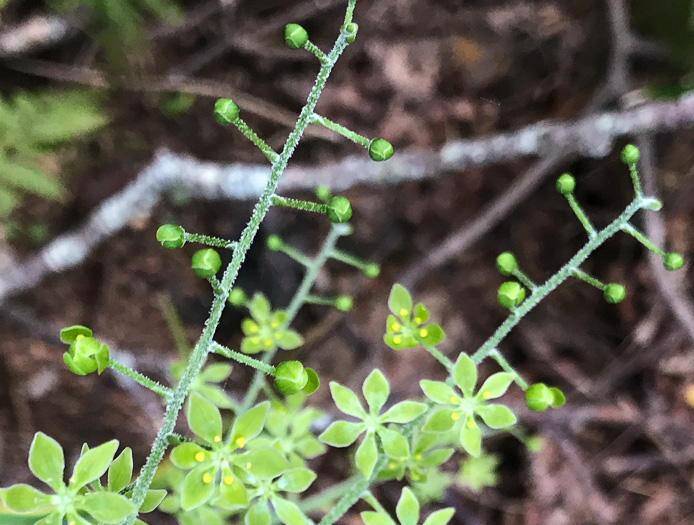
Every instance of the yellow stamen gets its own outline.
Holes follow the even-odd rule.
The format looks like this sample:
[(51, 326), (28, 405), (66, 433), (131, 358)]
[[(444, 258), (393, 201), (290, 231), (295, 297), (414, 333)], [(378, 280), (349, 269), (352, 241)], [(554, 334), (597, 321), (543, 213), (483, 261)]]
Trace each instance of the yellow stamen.
[(414, 320), (415, 324), (421, 324), (423, 322), (421, 318), (419, 317), (415, 317)]
[(392, 462), (389, 466), (389, 470), (394, 470), (396, 468), (395, 464), (392, 464)]
[(251, 339), (251, 343), (255, 345), (257, 345), (260, 341), (259, 337), (254, 337), (252, 338)]
[(491, 397), (491, 393), (489, 391), (485, 390), (484, 392), (483, 390), (482, 397), (485, 399), (487, 399)]
[(403, 308), (404, 309), (401, 309), (399, 313), (401, 317), (402, 316), (406, 316), (408, 314), (408, 310)]
[(396, 336), (394, 337), (393, 338), (393, 343), (397, 345), (401, 343), (402, 340), (400, 336)]
[(222, 438), (220, 437), (222, 436), (217, 435), (216, 437), (215, 435), (213, 439), (214, 441), (216, 443), (220, 442)]
[(428, 330), (424, 329), (421, 329), (419, 332), (420, 337), (424, 338), (425, 337), (428, 335)]
[(247, 331), (250, 333), (257, 333), (259, 329), (257, 325), (253, 324), (251, 324), (247, 327)]
[(454, 421), (457, 421), (459, 418), (459, 414), (455, 412), (454, 411), (451, 415), (451, 419)]
[(239, 448), (243, 448), (244, 447), (246, 442), (244, 438), (242, 437), (240, 437), (236, 439), (235, 442)]
[(399, 324), (395, 322), (393, 323), (392, 323), (390, 327), (392, 331), (399, 331), (401, 328), (400, 324)]
[(277, 340), (279, 340), (283, 337), (283, 333), (281, 332), (277, 332), (274, 334), (274, 338)]
[(251, 462), (247, 462), (246, 464), (246, 468), (247, 470), (251, 468)]
[(76, 336), (76, 340), (78, 340), (85, 337), (83, 334), (79, 334)]
[(417, 460), (421, 460), (422, 458), (421, 454), (417, 454), (419, 455), (416, 455), (415, 459)]
[(223, 481), (225, 485), (231, 485), (234, 481), (234, 477), (230, 475), (229, 476), (225, 476)]
[(208, 484), (212, 482), (212, 477), (209, 473), (205, 473), (202, 479), (205, 484)]
[(454, 404), (459, 402), (459, 400), (456, 396), (452, 395), (449, 400), (450, 403)]
[(466, 424), (466, 427), (469, 429), (473, 429), (475, 426), (474, 422), (470, 421), (469, 420)]
[(205, 458), (205, 456), (204, 452), (200, 451), (195, 454), (194, 459), (198, 462), (203, 462)]
[(280, 326), (280, 323), (276, 320), (271, 323), (272, 328), (276, 328)]
[(264, 345), (267, 346), (272, 346), (272, 340), (268, 338), (266, 338), (263, 342)]

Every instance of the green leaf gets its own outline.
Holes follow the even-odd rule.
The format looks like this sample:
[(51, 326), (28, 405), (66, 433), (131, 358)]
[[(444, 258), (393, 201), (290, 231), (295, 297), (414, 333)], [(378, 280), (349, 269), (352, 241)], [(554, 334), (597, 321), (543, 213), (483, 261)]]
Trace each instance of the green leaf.
[(422, 403), (411, 401), (403, 401), (395, 405), (388, 410), (379, 419), (384, 423), (407, 423), (413, 420), (427, 409), (426, 405)]
[(295, 468), (284, 473), (275, 483), (278, 490), (286, 492), (299, 493), (306, 490), (316, 478), (316, 474), (311, 470), (304, 468)]
[(78, 489), (91, 482), (99, 478), (105, 473), (112, 461), (118, 446), (118, 440), (112, 440), (89, 450), (82, 455), (77, 462), (70, 480), (69, 488)]
[(270, 305), (264, 295), (260, 293), (255, 293), (249, 305), (249, 310), (252, 317), (260, 324), (264, 324), (263, 322), (269, 320), (270, 312), (271, 312)]
[(366, 525), (394, 525), (393, 520), (389, 517), (377, 512), (369, 511), (361, 512), (360, 516)]
[(357, 450), (355, 458), (357, 467), (363, 475), (367, 479), (372, 475), (373, 469), (378, 458), (378, 453), (375, 440), (375, 436), (373, 432), (368, 432), (365, 439), (360, 445)]
[(214, 502), (215, 506), (220, 506), (224, 508), (234, 509), (240, 506), (248, 506), (248, 497), (247, 490), (243, 482), (239, 477), (234, 475), (229, 467), (225, 466), (222, 472), (222, 480), (220, 486), (220, 495)]
[(458, 386), (467, 398), (471, 397), (477, 380), (477, 372), (476, 367), (471, 358), (466, 353), (461, 353), (456, 361), (453, 372), (453, 378)]
[(406, 439), (401, 434), (394, 430), (390, 429), (382, 429), (377, 432), (381, 439), (385, 453), (390, 457), (395, 458), (405, 458), (409, 456), (409, 447)]
[(269, 408), (271, 403), (265, 401), (248, 410), (247, 412), (236, 418), (231, 431), (232, 440), (231, 445), (235, 447), (242, 448), (249, 442), (260, 434), (263, 429)]
[(271, 501), (276, 514), (283, 524), (288, 525), (307, 525), (308, 522), (297, 506), (293, 503), (278, 497), (272, 497)]
[(319, 437), (320, 441), (334, 447), (338, 447), (339, 448), (348, 446), (355, 442), (360, 434), (364, 431), (365, 427), (363, 423), (354, 423), (340, 420), (332, 423)]
[(198, 436), (211, 444), (219, 444), (222, 440), (222, 421), (219, 409), (213, 403), (197, 393), (193, 393), (189, 399), (187, 409), (187, 419), (190, 429)]
[(92, 521), (88, 520), (83, 517), (78, 513), (73, 511), (66, 512), (65, 518), (69, 524), (80, 525), (93, 525)]
[(395, 284), (392, 288), (389, 296), (388, 303), (389, 309), (403, 320), (409, 320), (412, 310), (412, 300), (408, 291), (400, 284)]
[(18, 513), (25, 513), (35, 511), (52, 504), (52, 497), (39, 491), (36, 489), (26, 484), (17, 484), (3, 490), (2, 499), (5, 505), (10, 511)]
[(448, 460), (455, 451), (452, 449), (438, 449), (440, 450), (435, 450), (418, 460), (417, 464), (423, 467), (439, 466), (440, 465)]
[(336, 382), (331, 381), (330, 384), (331, 395), (338, 409), (344, 413), (363, 420), (366, 416), (366, 414), (357, 395), (352, 391)]
[(405, 487), (402, 491), (401, 496), (396, 507), (396, 514), (401, 525), (417, 525), (419, 518), (419, 511), (420, 513), (419, 503), (417, 499), (409, 488)]
[(423, 525), (446, 525), (454, 515), (454, 508), (447, 508), (435, 512), (430, 515), (425, 521)]
[(227, 379), (230, 375), (232, 371), (232, 365), (225, 363), (214, 363), (205, 368), (198, 377), (204, 382), (218, 383)]
[(264, 340), (257, 336), (253, 336), (251, 337), (246, 337), (242, 339), (240, 350), (244, 353), (249, 354), (254, 354), (262, 351), (268, 350), (273, 347), (264, 345)]
[(293, 330), (288, 329), (283, 331), (274, 333), (274, 338), (275, 344), (280, 348), (284, 350), (292, 350), (297, 348), (303, 345), (304, 341), (302, 336), (297, 332)]
[(439, 433), (448, 431), (454, 426), (460, 414), (460, 410), (441, 410), (436, 412), (427, 420), (422, 429), (425, 432), (430, 432)]
[(232, 409), (236, 406), (231, 399), (222, 388), (214, 385), (203, 385), (194, 387), (195, 391), (206, 398), (219, 408), (228, 409)]
[(135, 506), (124, 496), (110, 492), (97, 492), (84, 495), (77, 507), (83, 510), (100, 522), (107, 524), (116, 524), (137, 510)]
[(478, 426), (476, 425), (472, 416), (468, 416), (466, 423), (462, 426), (460, 436), (460, 442), (463, 447), (471, 456), (478, 457), (481, 452), (481, 432)]
[(167, 495), (167, 490), (161, 489), (152, 489), (147, 491), (144, 501), (141, 507), (139, 512), (144, 513), (148, 513), (154, 511), (159, 505)]
[(64, 456), (62, 448), (56, 440), (41, 432), (36, 432), (30, 448), (29, 457), (29, 468), (34, 475), (49, 486), (56, 492), (64, 485), (63, 479), (64, 471)]
[(175, 466), (181, 469), (186, 470), (196, 467), (203, 461), (210, 459), (210, 453), (199, 445), (191, 442), (187, 442), (177, 446), (173, 449), (170, 455), (170, 459)]
[(111, 492), (118, 492), (129, 484), (132, 478), (133, 466), (132, 450), (127, 446), (113, 462), (109, 468), (108, 473), (108, 490)]
[(210, 499), (214, 491), (214, 479), (217, 472), (217, 467), (203, 464), (193, 470), (185, 477), (181, 493), (181, 509), (188, 511), (200, 506)]
[(261, 447), (253, 449), (239, 457), (239, 461), (243, 465), (245, 469), (258, 478), (263, 479), (271, 479), (276, 477), (290, 469), (291, 465), (283, 456), (279, 451), (272, 447)]
[(250, 507), (245, 517), (245, 525), (270, 525), (270, 513), (266, 502), (261, 500)]
[(41, 519), (36, 521), (34, 525), (62, 525), (63, 521), (63, 513), (59, 511), (55, 511)]
[(441, 404), (456, 404), (460, 402), (460, 399), (453, 389), (443, 382), (426, 380), (420, 380), (420, 386), (426, 397), (435, 402)]
[(514, 375), (509, 373), (501, 372), (500, 373), (496, 373), (489, 377), (483, 384), (476, 396), (478, 400), (496, 399), (504, 394), (513, 380)]
[(322, 454), (326, 451), (326, 446), (313, 436), (307, 436), (296, 443), (296, 451), (300, 453), (305, 458), (312, 459)]
[(363, 393), (368, 403), (371, 414), (377, 415), (389, 396), (390, 390), (389, 385), (387, 380), (380, 370), (374, 369), (367, 377), (364, 382), (362, 388)]
[(495, 429), (507, 427), (513, 425), (516, 421), (516, 417), (508, 407), (498, 404), (491, 404), (478, 408), (476, 412), (484, 421), (489, 427)]

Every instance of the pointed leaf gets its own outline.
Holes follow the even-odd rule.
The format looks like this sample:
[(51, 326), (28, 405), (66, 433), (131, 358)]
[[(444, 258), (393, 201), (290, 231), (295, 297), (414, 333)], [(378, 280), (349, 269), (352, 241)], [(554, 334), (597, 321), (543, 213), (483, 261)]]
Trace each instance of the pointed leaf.
[(435, 512), (430, 515), (424, 523), (423, 525), (446, 525), (454, 515), (454, 508), (447, 508)]
[(344, 413), (352, 416), (358, 419), (364, 419), (366, 414), (357, 395), (352, 391), (336, 382), (331, 381), (330, 384), (331, 395), (338, 409)]
[(202, 505), (210, 499), (214, 491), (214, 479), (217, 472), (217, 467), (204, 464), (191, 471), (186, 477), (184, 481), (181, 493), (181, 508), (186, 511), (191, 510)]
[(195, 393), (190, 396), (187, 408), (187, 419), (190, 429), (199, 437), (211, 444), (219, 444), (222, 440), (222, 421), (219, 409), (210, 401), (199, 394)]
[(280, 348), (284, 350), (292, 350), (297, 348), (303, 345), (304, 341), (302, 336), (297, 332), (293, 330), (289, 329), (274, 333), (274, 341), (276, 345)]
[(405, 458), (409, 456), (409, 447), (406, 439), (397, 431), (389, 429), (381, 429), (378, 434), (381, 439), (385, 453), (390, 457), (395, 458)]
[(105, 524), (116, 524), (137, 510), (135, 506), (124, 496), (109, 492), (95, 492), (86, 494), (81, 501), (78, 508), (85, 511), (97, 520)]
[(479, 408), (476, 412), (484, 421), (489, 427), (495, 429), (507, 427), (513, 425), (516, 421), (516, 417), (508, 407), (498, 404), (491, 404)]
[(477, 372), (476, 367), (472, 360), (468, 355), (461, 353), (455, 364), (453, 375), (455, 382), (467, 398), (471, 397), (477, 380)]
[(112, 440), (87, 451), (79, 459), (74, 468), (73, 474), (70, 479), (70, 488), (77, 489), (99, 478), (106, 472), (112, 461), (115, 453), (118, 447), (118, 440)]
[(468, 417), (465, 425), (461, 428), (460, 439), (461, 444), (463, 447), (471, 456), (478, 457), (481, 452), (481, 432), (478, 426), (474, 422), (473, 417)]
[(29, 467), (32, 473), (39, 479), (56, 491), (63, 485), (64, 467), (64, 456), (62, 448), (56, 440), (41, 432), (36, 432), (30, 448), (29, 457)]
[(109, 492), (118, 492), (129, 484), (132, 478), (133, 466), (132, 450), (127, 446), (113, 462), (109, 468), (108, 473), (108, 488)]
[(220, 496), (214, 502), (215, 505), (223, 508), (234, 509), (240, 506), (248, 506), (248, 497), (247, 490), (242, 480), (237, 477), (228, 466), (224, 466), (222, 473), (222, 478), (220, 486)]
[(154, 511), (159, 505), (167, 495), (167, 490), (161, 489), (152, 489), (147, 491), (144, 501), (140, 509), (139, 513), (148, 513)]
[(422, 429), (425, 432), (441, 433), (450, 430), (455, 424), (459, 417), (460, 410), (441, 410), (436, 412), (427, 420)]
[(198, 377), (205, 382), (217, 383), (226, 380), (232, 372), (232, 365), (225, 363), (214, 363), (205, 368)]
[(419, 518), (419, 511), (420, 513), (419, 503), (417, 499), (409, 488), (405, 487), (402, 491), (401, 496), (396, 507), (396, 514), (401, 525), (417, 525)]
[(496, 399), (504, 394), (513, 380), (513, 374), (502, 372), (496, 373), (491, 376), (484, 382), (477, 395), (477, 398), (481, 400)]
[(361, 512), (360, 516), (366, 525), (394, 525), (393, 520), (389, 517), (377, 512), (369, 511)]
[(232, 446), (242, 448), (261, 433), (265, 423), (270, 406), (269, 402), (265, 401), (248, 410), (247, 412), (236, 418), (231, 431), (232, 440), (231, 441)]
[(393, 406), (380, 417), (380, 420), (384, 423), (407, 423), (413, 420), (428, 409), (426, 405), (422, 403), (411, 401), (403, 401)]
[(270, 305), (264, 295), (260, 293), (255, 293), (251, 301), (249, 306), (249, 310), (251, 315), (259, 324), (263, 324), (263, 321), (269, 320), (270, 310)]
[(420, 386), (426, 397), (439, 404), (457, 404), (460, 402), (460, 398), (452, 388), (443, 382), (440, 381), (420, 380)]
[(211, 457), (210, 453), (199, 445), (191, 442), (187, 442), (177, 446), (173, 449), (170, 455), (170, 459), (175, 466), (181, 469), (186, 470), (193, 468)]
[(379, 413), (389, 396), (390, 390), (388, 381), (380, 370), (375, 369), (368, 375), (363, 384), (362, 390), (370, 409), (370, 413), (375, 415)]
[(355, 458), (357, 467), (367, 480), (371, 475), (378, 457), (378, 453), (376, 445), (374, 433), (369, 431), (366, 436), (366, 437), (357, 450)]
[(304, 516), (296, 505), (284, 499), (277, 497), (273, 497), (271, 500), (275, 512), (284, 525), (308, 525), (308, 521)]
[(331, 446), (340, 448), (351, 445), (365, 429), (364, 423), (354, 423), (340, 420), (334, 422), (319, 436), (319, 440)]
[(283, 456), (279, 451), (272, 447), (255, 448), (244, 454), (240, 458), (245, 469), (258, 478), (263, 479), (271, 479), (276, 477), (290, 469), (291, 465)]
[(311, 470), (304, 468), (295, 468), (286, 472), (279, 478), (275, 484), (279, 491), (297, 493), (305, 491), (316, 478), (316, 474)]
[(245, 525), (270, 525), (270, 513), (266, 502), (261, 500), (254, 504), (247, 512), (245, 518)]
[(2, 500), (5, 505), (10, 511), (18, 513), (25, 513), (34, 511), (52, 504), (52, 497), (39, 491), (36, 489), (26, 484), (17, 484), (3, 490), (2, 495)]

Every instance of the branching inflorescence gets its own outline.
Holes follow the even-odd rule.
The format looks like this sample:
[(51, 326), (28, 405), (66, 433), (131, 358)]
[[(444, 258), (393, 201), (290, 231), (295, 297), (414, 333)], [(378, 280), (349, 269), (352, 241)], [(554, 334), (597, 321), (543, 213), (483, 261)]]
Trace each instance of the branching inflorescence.
[[(304, 345), (302, 335), (291, 327), (302, 304), (329, 305), (344, 313), (354, 306), (351, 296), (322, 297), (310, 293), (321, 267), (331, 258), (360, 269), (369, 279), (379, 276), (379, 267), (336, 248), (339, 238), (352, 233), (350, 201), (322, 186), (316, 190), (317, 203), (276, 195), (279, 179), (308, 124), (324, 125), (366, 148), (373, 161), (388, 161), (394, 150), (384, 138), (370, 140), (314, 112), (318, 98), (339, 55), (355, 37), (358, 27), (351, 19), (356, 0), (349, 0), (345, 21), (331, 53), (325, 54), (309, 40), (306, 31), (296, 23), (286, 26), (285, 41), (291, 49), (305, 48), (317, 57), (321, 66), (316, 83), (282, 152), (274, 152), (240, 117), (240, 108), (230, 99), (219, 99), (213, 113), (220, 125), (233, 124), (262, 151), (271, 164), (271, 175), (245, 230), (236, 242), (188, 232), (178, 225), (165, 224), (157, 232), (157, 239), (165, 249), (178, 249), (191, 242), (207, 246), (191, 255), (192, 272), (210, 283), (214, 296), (209, 318), (191, 355), (172, 369), (175, 385), (168, 388), (111, 359), (109, 351), (86, 326), (74, 325), (61, 331), (61, 340), (70, 346), (63, 359), (72, 372), (83, 375), (111, 368), (158, 394), (166, 405), (165, 417), (143, 469), (132, 481), (133, 461), (129, 447), (114, 459), (119, 443), (114, 440), (92, 449), (85, 446), (67, 485), (64, 481), (64, 458), (61, 446), (46, 434), (36, 433), (28, 459), (33, 474), (55, 491), (51, 496), (22, 483), (0, 490), (1, 501), (11, 512), (31, 514), (39, 525), (143, 523), (139, 516), (156, 508), (174, 515), (181, 522), (222, 524), (234, 516), (248, 525), (268, 525), (276, 519), (288, 525), (314, 524), (309, 515), (322, 514), (320, 525), (333, 525), (360, 499), (374, 509), (360, 514), (366, 525), (418, 524), (421, 501), (441, 501), (448, 477), (438, 470), (457, 450), (480, 461), (463, 461), (460, 479), (473, 479), (475, 490), (494, 479), (495, 457), (483, 455), (483, 436), (503, 429), (515, 433), (516, 415), (505, 405), (496, 402), (514, 383), (525, 392), (527, 408), (538, 412), (566, 403), (561, 389), (541, 383), (527, 384), (499, 351), (500, 343), (528, 312), (566, 279), (575, 277), (599, 289), (608, 303), (622, 302), (627, 291), (618, 283), (604, 283), (580, 269), (580, 265), (611, 236), (622, 230), (662, 257), (667, 270), (682, 268), (682, 256), (659, 249), (629, 222), (640, 209), (659, 210), (661, 203), (643, 194), (637, 172), (639, 151), (629, 144), (622, 152), (622, 161), (629, 167), (635, 198), (611, 224), (598, 231), (574, 198), (575, 180), (569, 173), (558, 178), (557, 187), (586, 231), (588, 242), (544, 284), (536, 284), (520, 269), (516, 258), (509, 251), (497, 256), (496, 267), (508, 280), (498, 287), (498, 303), (510, 311), (508, 318), (476, 352), (460, 352), (453, 361), (436, 348), (446, 337), (443, 327), (431, 321), (428, 309), (399, 284), (392, 286), (383, 342), (396, 351), (424, 348), (446, 369), (445, 381), (421, 379), (422, 398), (389, 404), (390, 386), (381, 370), (373, 370), (362, 384), (363, 403), (359, 395), (337, 382), (330, 382), (331, 395), (338, 409), (352, 420), (334, 420), (317, 438), (314, 432), (323, 412), (303, 406), (304, 398), (320, 387), (317, 373), (296, 359), (272, 364), (278, 350), (293, 350)], [(318, 254), (311, 258), (272, 234), (267, 240), (267, 248), (287, 255), (305, 268), (304, 278), (286, 309), (274, 309), (260, 292), (250, 298), (233, 283), (264, 216), (272, 205), (325, 214), (332, 226)], [(346, 481), (302, 501), (297, 495), (308, 489), (317, 476), (306, 463), (331, 447), (348, 447), (360, 440), (355, 453), (356, 474)], [(241, 401), (233, 400), (215, 384), (227, 379), (232, 368), (224, 362), (202, 368), (211, 352), (256, 369)], [(249, 309), (238, 351), (214, 341), (215, 331), (226, 304)], [(370, 492), (375, 484), (388, 479), (406, 480), (410, 487), (403, 488), (394, 519)], [(477, 365), (490, 356), (503, 369), (480, 382)], [(174, 425), (186, 399), (186, 416), (192, 439), (173, 433)], [(451, 519), (454, 509), (441, 509), (428, 516), (424, 525), (443, 525)], [(218, 249), (232, 251), (232, 260), (218, 279), (222, 264)], [(172, 467), (156, 473), (168, 448)], [(232, 424), (225, 424), (222, 409), (235, 413)], [(524, 439), (530, 448), (536, 445), (530, 438)], [(107, 473), (107, 484), (99, 481)], [(268, 400), (258, 401), (262, 392)]]

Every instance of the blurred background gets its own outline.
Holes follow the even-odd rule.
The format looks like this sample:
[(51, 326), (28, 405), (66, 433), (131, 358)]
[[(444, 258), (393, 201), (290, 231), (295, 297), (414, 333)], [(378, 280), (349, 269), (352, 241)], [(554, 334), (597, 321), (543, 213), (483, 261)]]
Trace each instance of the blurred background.
[[(234, 239), (245, 225), (255, 200), (209, 198), (185, 183), (167, 187), (158, 203), (131, 201), (123, 225), (112, 232), (104, 221), (82, 227), (110, 198), (123, 194), (168, 152), (172, 163), (195, 159), (242, 171), (263, 164), (264, 156), (237, 131), (219, 126), (211, 116), (216, 97), (234, 98), (246, 122), (275, 149), (281, 149), (318, 71), (311, 53), (289, 50), (282, 41), (285, 23), (302, 23), (317, 46), (329, 50), (344, 15), (344, 0), (0, 0), (0, 486), (33, 480), (25, 462), (32, 435), (40, 430), (59, 440), (73, 462), (83, 442), (93, 445), (114, 438), (133, 448), (136, 467), (144, 461), (164, 411), (155, 396), (106, 372), (102, 377), (72, 375), (64, 365), (57, 331), (71, 324), (86, 324), (125, 362), (165, 384), (183, 338), (195, 343), (212, 302), (208, 284), (194, 277), (188, 262), (195, 246), (165, 252), (154, 238), (159, 225), (173, 221), (188, 231)], [(358, 146), (318, 128), (306, 134), (293, 159), (295, 185), (284, 186), (286, 196), (312, 199), (301, 169), (338, 182), (354, 208), (354, 234), (341, 241), (340, 248), (382, 265), (381, 277), (371, 280), (344, 265), (328, 263), (316, 284), (320, 293), (353, 295), (356, 307), (346, 315), (318, 306), (304, 307), (295, 324), (308, 341), (304, 348), (281, 357), (300, 358), (322, 377), (357, 388), (371, 369), (380, 367), (390, 379), (394, 397), (419, 396), (418, 378), (441, 379), (443, 370), (420, 350), (393, 352), (382, 343), (388, 294), (393, 283), (404, 281), (449, 335), (440, 349), (449, 356), (476, 350), (508, 315), (495, 301), (502, 279), (493, 266), (496, 255), (511, 249), (530, 278), (542, 283), (586, 242), (583, 228), (553, 184), (567, 170), (577, 177), (577, 198), (597, 226), (607, 225), (632, 198), (628, 169), (618, 160), (621, 146), (637, 139), (644, 150), (644, 177), (665, 205), (658, 219), (635, 219), (656, 243), (691, 260), (694, 249), (694, 117), (672, 129), (654, 130), (647, 136), (622, 136), (603, 152), (588, 156), (558, 149), (495, 160), (484, 154), (468, 169), (451, 169), (429, 159), (452, 141), (482, 139), (544, 121), (569, 122), (605, 111), (625, 111), (658, 101), (670, 104), (694, 88), (694, 9), (691, 0), (359, 0), (355, 14), (360, 33), (336, 67), (317, 107), (321, 114), (369, 137), (385, 137), (400, 151), (422, 159), (425, 173), (412, 180), (395, 169), (357, 182), (341, 163), (351, 155), (367, 156)], [(499, 348), (528, 382), (544, 381), (562, 388), (569, 399), (565, 409), (529, 414), (517, 388), (508, 396), (525, 436), (539, 436), (541, 447), (532, 453), (519, 438), (504, 433), (485, 440), (487, 475), (475, 483), (459, 474), (460, 456), (445, 465), (452, 484), (444, 493), (431, 486), (431, 499), (456, 508), (455, 524), (694, 524), (694, 322), (690, 265), (668, 276), (635, 239), (621, 233), (608, 242), (582, 268), (603, 281), (624, 283), (629, 293), (620, 305), (607, 305), (598, 291), (579, 281), (565, 283), (529, 314)], [(285, 307), (303, 275), (291, 259), (263, 248), (271, 233), (312, 254), (328, 230), (325, 219), (282, 209), (272, 209), (237, 281), (247, 293), (263, 291), (275, 307)], [(314, 462), (321, 488), (350, 474), (344, 453), (332, 451)], [(74, 231), (75, 266), (51, 272), (51, 240)], [(228, 307), (216, 340), (236, 349), (242, 311)], [(252, 376), (239, 365), (224, 386), (231, 398), (239, 397)], [(392, 510), (401, 490), (389, 482), (376, 489), (380, 499)], [(329, 411), (335, 409), (324, 385), (308, 402)], [(194, 162), (186, 177), (205, 176)], [(108, 233), (92, 244), (94, 227)], [(362, 523), (355, 512), (340, 523)]]

